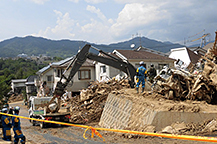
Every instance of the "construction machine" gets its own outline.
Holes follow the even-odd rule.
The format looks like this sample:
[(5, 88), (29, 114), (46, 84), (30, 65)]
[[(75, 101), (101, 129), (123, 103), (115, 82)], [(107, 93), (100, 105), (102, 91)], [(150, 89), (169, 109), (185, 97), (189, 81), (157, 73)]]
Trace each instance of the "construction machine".
[[(127, 61), (119, 58), (96, 48), (90, 45), (91, 44), (86, 44), (77, 54), (74, 58), (69, 64), (61, 76), (59, 81), (58, 81), (56, 86), (54, 90), (53, 96), (49, 103), (46, 106), (47, 110), (45, 111), (49, 112), (54, 113), (59, 111), (60, 107), (61, 98), (64, 93), (66, 87), (71, 81), (74, 76), (79, 69), (86, 60), (87, 59), (89, 59), (95, 61), (111, 66), (124, 72), (128, 75), (129, 81), (130, 86), (133, 88), (135, 83), (134, 82), (134, 77), (136, 74), (136, 68), (131, 64)], [(89, 52), (90, 48), (92, 48), (98, 51), (102, 55), (98, 55)], [(54, 107), (53, 103), (56, 103), (55, 107)], [(49, 106), (52, 105), (52, 108)], [(69, 75), (68, 73), (69, 71)], [(67, 76), (66, 74), (67, 72)]]

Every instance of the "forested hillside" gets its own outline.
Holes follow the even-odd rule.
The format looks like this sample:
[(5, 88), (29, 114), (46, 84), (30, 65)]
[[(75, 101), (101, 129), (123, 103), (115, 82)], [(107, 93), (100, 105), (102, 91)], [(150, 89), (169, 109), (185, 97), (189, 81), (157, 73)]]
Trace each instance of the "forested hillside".
[[(115, 49), (132, 49), (131, 46), (133, 44), (136, 46), (133, 48), (138, 48), (140, 45), (144, 47), (152, 49), (166, 53), (170, 51), (171, 48), (183, 47), (183, 45), (170, 43), (166, 42), (162, 42), (154, 40), (149, 39), (145, 37), (137, 37), (127, 41), (115, 43), (107, 45), (101, 44), (96, 44), (84, 41), (64, 40), (53, 40), (47, 39), (40, 37), (26, 36), (28, 37), (17, 37), (0, 42), (0, 57), (15, 57), (19, 54), (24, 53), (30, 56), (34, 55), (37, 56), (42, 54), (46, 54), (47, 56), (56, 57), (60, 57), (65, 58), (70, 57), (76, 54), (77, 54), (78, 50), (88, 43), (99, 49), (100, 49), (106, 52), (111, 52)], [(98, 52), (94, 50), (90, 52)]]
[(44, 65), (39, 65), (34, 61), (33, 61), (22, 59), (15, 60), (9, 59), (6, 60), (0, 59), (0, 98), (1, 100), (3, 96), (7, 96), (7, 94), (11, 89), (11, 80), (14, 79), (25, 79), (29, 76), (31, 75), (35, 75), (35, 74), (37, 71), (47, 65), (43, 64)]

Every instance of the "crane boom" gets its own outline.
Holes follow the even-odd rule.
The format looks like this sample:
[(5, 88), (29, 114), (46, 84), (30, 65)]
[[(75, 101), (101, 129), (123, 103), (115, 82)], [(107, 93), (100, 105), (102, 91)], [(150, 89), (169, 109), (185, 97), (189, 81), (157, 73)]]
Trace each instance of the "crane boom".
[(193, 42), (206, 37), (206, 36), (210, 35), (209, 32), (208, 34), (204, 34), (203, 36), (196, 39), (189, 41), (192, 42)]

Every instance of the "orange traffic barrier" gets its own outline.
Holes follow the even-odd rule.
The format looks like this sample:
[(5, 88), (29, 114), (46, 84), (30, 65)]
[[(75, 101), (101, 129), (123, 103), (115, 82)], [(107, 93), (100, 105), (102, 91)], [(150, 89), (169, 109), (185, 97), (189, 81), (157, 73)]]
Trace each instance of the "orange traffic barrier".
[(108, 131), (122, 133), (135, 134), (139, 135), (143, 135), (159, 137), (171, 138), (176, 139), (191, 140), (196, 141), (213, 142), (217, 142), (217, 137), (213, 137), (199, 136), (181, 135), (173, 134), (163, 134), (159, 133), (143, 132), (136, 131), (124, 130), (115, 129), (101, 128), (97, 128), (85, 125), (82, 125), (67, 123), (55, 121), (53, 121), (38, 119), (32, 118), (21, 116), (14, 115), (3, 113), (0, 112), (0, 114), (5, 115), (21, 118), (26, 119), (38, 121), (43, 122), (58, 124), (77, 127), (83, 128), (87, 128), (86, 129), (83, 135), (84, 138), (87, 139), (85, 136), (85, 133), (90, 129), (92, 134), (91, 136), (93, 139), (94, 135), (94, 134), (101, 138), (105, 141), (105, 140), (99, 132), (98, 132), (99, 130), (104, 131)]

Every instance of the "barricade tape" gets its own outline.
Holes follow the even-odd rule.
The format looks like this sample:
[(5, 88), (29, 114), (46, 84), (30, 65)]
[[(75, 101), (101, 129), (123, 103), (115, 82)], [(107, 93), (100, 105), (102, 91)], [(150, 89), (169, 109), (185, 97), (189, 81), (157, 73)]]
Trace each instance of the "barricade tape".
[(85, 125), (81, 125), (68, 123), (55, 121), (44, 120), (40, 119), (32, 118), (21, 116), (20, 116), (9, 114), (4, 113), (0, 112), (0, 114), (10, 116), (26, 119), (43, 122), (50, 123), (65, 125), (70, 126), (78, 127), (82, 128), (86, 128), (86, 129), (83, 135), (84, 138), (87, 139), (85, 136), (85, 133), (90, 129), (92, 133), (91, 137), (93, 138), (94, 136), (94, 134), (101, 138), (105, 141), (105, 140), (102, 136), (97, 130), (106, 131), (122, 133), (132, 134), (141, 135), (151, 136), (158, 137), (170, 138), (174, 139), (191, 140), (196, 141), (213, 142), (217, 142), (217, 137), (213, 137), (199, 136), (181, 135), (173, 134), (164, 134), (160, 133), (142, 132), (137, 131), (123, 130), (115, 129), (101, 128), (97, 128)]

